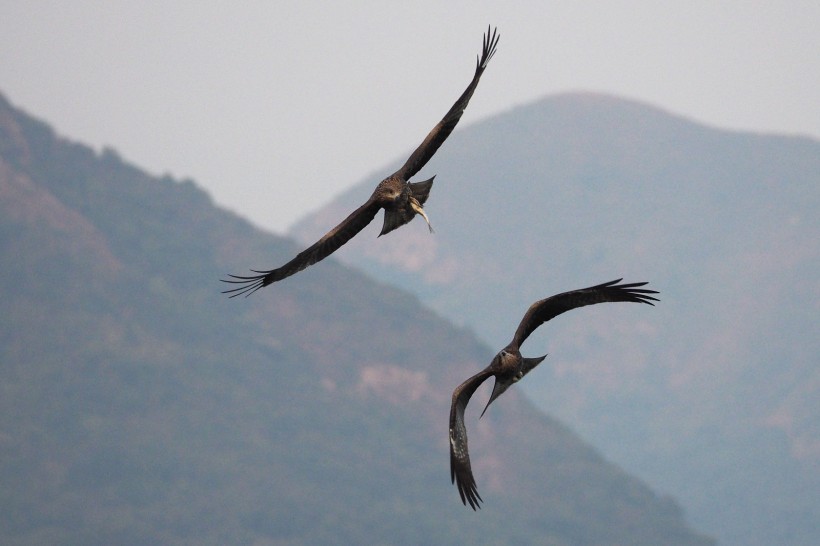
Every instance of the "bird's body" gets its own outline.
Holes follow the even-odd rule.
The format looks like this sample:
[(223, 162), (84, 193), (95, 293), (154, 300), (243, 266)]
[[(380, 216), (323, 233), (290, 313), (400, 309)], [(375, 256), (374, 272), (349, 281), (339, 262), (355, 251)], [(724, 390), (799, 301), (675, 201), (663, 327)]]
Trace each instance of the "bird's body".
[(325, 258), (342, 246), (371, 222), (380, 209), (384, 209), (384, 222), (380, 236), (385, 234), (411, 221), (416, 214), (422, 215), (432, 233), (432, 227), (422, 207), (427, 199), (435, 177), (419, 182), (410, 182), (411, 178), (421, 170), (452, 132), (460, 119), (474, 92), (484, 70), (495, 52), (499, 37), (494, 29), (491, 35), (489, 27), (484, 37), (482, 55), (477, 60), (475, 73), (469, 85), (443, 118), (431, 131), (400, 169), (380, 182), (368, 200), (318, 241), (281, 267), (272, 270), (262, 271), (252, 270), (258, 275), (246, 276), (229, 275), (232, 279), (223, 279), (224, 282), (240, 285), (235, 288), (223, 291), (234, 297), (241, 294), (248, 295), (263, 287), (292, 275)]
[(575, 308), (605, 302), (634, 302), (651, 304), (658, 300), (650, 295), (657, 291), (639, 288), (648, 283), (617, 284), (621, 279), (610, 282), (583, 289), (566, 292), (535, 302), (524, 315), (510, 343), (495, 356), (488, 367), (465, 381), (454, 390), (451, 405), (449, 434), (450, 444), (451, 480), (456, 484), (463, 503), (471, 506), (474, 510), (480, 506), (481, 497), (478, 493), (470, 463), (464, 413), (471, 396), (484, 381), (494, 376), (495, 382), (492, 393), (482, 415), (494, 400), (538, 365), (546, 356), (531, 358), (522, 357), (519, 346), (538, 326), (560, 314)]

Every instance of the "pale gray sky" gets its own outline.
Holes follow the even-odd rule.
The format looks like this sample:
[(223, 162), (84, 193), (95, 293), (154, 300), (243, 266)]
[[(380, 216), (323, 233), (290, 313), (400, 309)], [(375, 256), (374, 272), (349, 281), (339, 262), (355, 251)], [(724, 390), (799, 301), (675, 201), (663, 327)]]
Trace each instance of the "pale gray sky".
[(500, 45), (459, 127), (549, 94), (579, 90), (598, 91), (640, 100), (718, 127), (820, 137), (820, 3), (816, 1), (574, 1), (512, 0), (485, 2), (448, 1), (272, 2), (161, 2), (0, 0), (0, 90), (17, 106), (51, 123), (60, 134), (96, 147), (112, 146), (125, 158), (152, 173), (194, 178), (221, 203), (273, 231), (282, 232), (294, 221), (381, 166), (416, 147), (468, 84), (487, 24), (499, 26)]

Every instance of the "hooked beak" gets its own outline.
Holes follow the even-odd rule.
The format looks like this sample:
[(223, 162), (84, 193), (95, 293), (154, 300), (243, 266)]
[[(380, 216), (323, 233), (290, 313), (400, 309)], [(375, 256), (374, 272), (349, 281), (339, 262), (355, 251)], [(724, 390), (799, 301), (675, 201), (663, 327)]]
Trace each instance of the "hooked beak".
[(410, 205), (413, 210), (418, 214), (422, 216), (426, 222), (430, 233), (433, 233), (434, 231), (428, 217), (419, 202), (415, 197), (410, 197)]

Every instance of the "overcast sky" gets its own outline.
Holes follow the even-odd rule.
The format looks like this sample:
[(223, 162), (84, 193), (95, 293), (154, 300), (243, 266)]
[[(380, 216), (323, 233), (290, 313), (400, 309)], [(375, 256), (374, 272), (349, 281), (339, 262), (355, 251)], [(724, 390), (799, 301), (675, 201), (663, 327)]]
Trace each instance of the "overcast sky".
[[(376, 169), (414, 149), (469, 83), (487, 23), (499, 26), (500, 44), (459, 127), (553, 93), (581, 90), (602, 92), (642, 101), (717, 127), (820, 137), (820, 3), (816, 1), (581, 1), (509, 0), (488, 2), (390, 1), (161, 2), (0, 0), (0, 90), (13, 104), (50, 123), (62, 135), (96, 147), (111, 146), (127, 160), (153, 173), (193, 178), (221, 204), (248, 217), (262, 227), (278, 232)], [(388, 173), (374, 173), (374, 184)]]

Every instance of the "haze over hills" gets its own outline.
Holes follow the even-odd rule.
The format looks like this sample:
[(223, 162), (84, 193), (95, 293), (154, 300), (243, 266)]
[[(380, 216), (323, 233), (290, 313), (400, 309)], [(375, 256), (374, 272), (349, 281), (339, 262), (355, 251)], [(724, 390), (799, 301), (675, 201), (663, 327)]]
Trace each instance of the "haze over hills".
[[(438, 175), (425, 209), (437, 232), (431, 237), (420, 220), (387, 237), (376, 238), (378, 226), (371, 226), (336, 255), (382, 280), (416, 292), (421, 300), (457, 323), (474, 330), (492, 346), (503, 347), (528, 304), (547, 295), (619, 277), (650, 281), (662, 294), (662, 304), (649, 316), (640, 309), (592, 309), (555, 320), (528, 351), (551, 356), (520, 385), (539, 407), (567, 422), (618, 464), (680, 500), (695, 524), (728, 545), (814, 545), (820, 532), (820, 343), (817, 327), (820, 302), (820, 143), (812, 139), (725, 131), (707, 127), (639, 103), (596, 94), (566, 94), (524, 105), (455, 132), (418, 179)], [(304, 243), (311, 242), (367, 197), (380, 173), (393, 172), (395, 161), (306, 218), (290, 231)]]
[[(714, 543), (687, 528), (679, 507), (606, 461), (565, 427), (540, 413), (513, 388), (478, 422), (476, 409), (467, 413), (476, 475), (486, 505), (478, 514), (462, 506), (449, 480), (447, 426), (451, 389), (485, 365), (494, 351), (421, 305), (416, 297), (374, 281), (332, 259), (247, 299), (229, 300), (220, 293), (220, 276), (266, 260), (283, 261), (298, 249), (292, 241), (258, 231), (239, 217), (218, 208), (190, 181), (150, 177), (109, 150), (99, 153), (59, 137), (46, 125), (17, 110), (0, 96), (0, 388), (0, 541), (4, 544), (525, 544), (580, 545), (591, 544), (702, 545)], [(609, 310), (620, 315), (628, 304), (611, 304)]]

